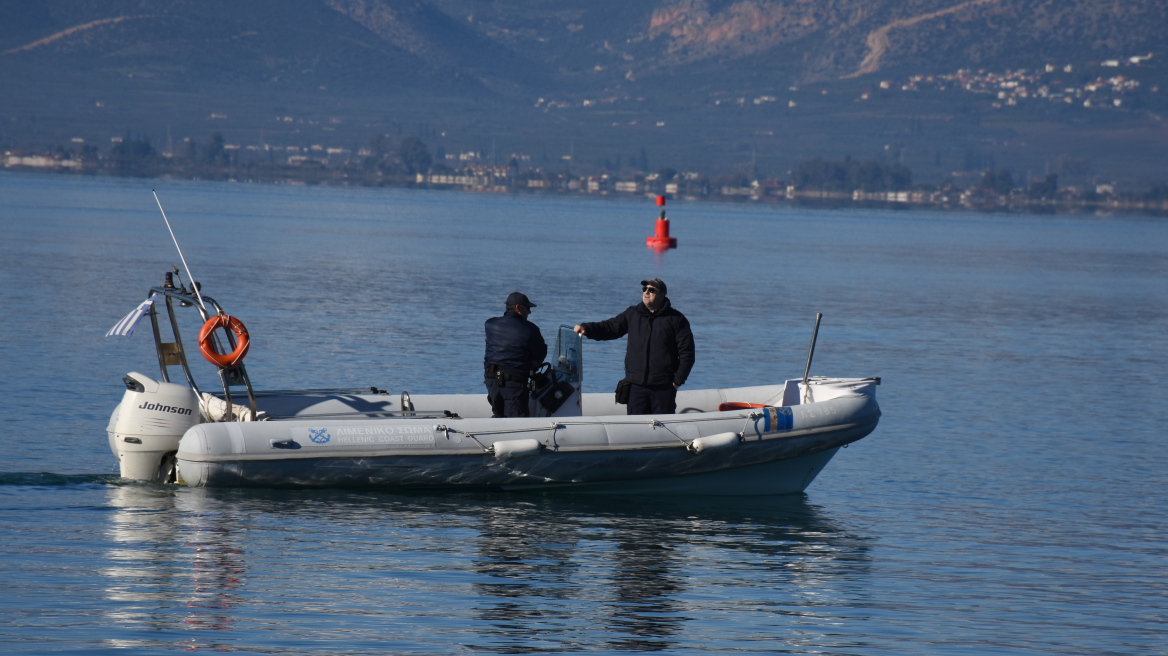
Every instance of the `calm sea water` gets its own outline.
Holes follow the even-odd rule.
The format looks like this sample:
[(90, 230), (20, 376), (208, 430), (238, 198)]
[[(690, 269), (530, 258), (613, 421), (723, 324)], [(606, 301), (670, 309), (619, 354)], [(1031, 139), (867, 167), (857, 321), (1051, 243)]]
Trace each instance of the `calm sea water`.
[[(643, 247), (657, 213), (650, 201), (90, 179), (0, 173), (0, 303), (0, 650), (7, 654), (207, 651), (267, 654), (669, 653), (674, 654), (1168, 654), (1168, 393), (1168, 223), (1161, 219), (842, 210), (674, 202), (667, 207), (680, 248), (659, 256)], [(557, 325), (607, 318), (639, 299), (639, 279), (659, 275), (698, 336), (693, 387), (765, 384), (801, 375), (816, 311), (824, 314), (812, 374), (883, 377), (878, 396), (885, 414), (875, 433), (840, 453), (804, 495), (716, 500), (517, 494), (444, 494), (199, 490), (121, 482), (103, 431), (129, 370), (158, 373), (147, 331), (126, 339), (102, 337), (178, 259), (150, 189), (157, 189), (195, 276), (253, 335), (248, 369), (259, 388), (374, 385), (395, 393), (481, 391), (482, 324), (517, 289), (539, 304), (532, 318), (550, 336)], [(621, 375), (621, 344), (585, 344), (585, 387), (606, 392)]]

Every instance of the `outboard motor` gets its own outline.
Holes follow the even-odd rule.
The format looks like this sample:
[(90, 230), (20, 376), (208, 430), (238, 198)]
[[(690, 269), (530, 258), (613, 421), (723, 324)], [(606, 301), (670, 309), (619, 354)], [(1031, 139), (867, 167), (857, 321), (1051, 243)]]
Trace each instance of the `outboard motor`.
[(107, 431), (111, 449), (119, 461), (121, 477), (139, 480), (173, 483), (176, 477), (175, 457), (181, 437), (188, 429), (201, 421), (197, 394), (190, 388), (179, 384), (157, 381), (138, 372), (132, 372), (123, 378), (127, 389), (120, 404), (114, 412)]

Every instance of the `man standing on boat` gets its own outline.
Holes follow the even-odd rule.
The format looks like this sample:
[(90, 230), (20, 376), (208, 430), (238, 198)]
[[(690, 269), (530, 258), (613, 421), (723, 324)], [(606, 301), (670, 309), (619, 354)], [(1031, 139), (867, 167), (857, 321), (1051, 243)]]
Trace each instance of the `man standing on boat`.
[(576, 333), (594, 340), (612, 340), (628, 335), (625, 363), (625, 378), (617, 389), (619, 399), (621, 387), (628, 385), (627, 415), (657, 414), (676, 414), (676, 390), (684, 384), (695, 362), (694, 340), (689, 322), (683, 314), (672, 307), (670, 300), (666, 297), (667, 285), (658, 278), (642, 281), (642, 302), (630, 307), (620, 314), (606, 321), (583, 323), (574, 327)]
[(529, 381), (531, 373), (543, 362), (547, 354), (547, 346), (538, 327), (527, 320), (532, 308), (537, 306), (522, 293), (514, 292), (506, 298), (504, 315), (488, 319), (485, 323), (486, 345), (484, 363), (485, 368), (484, 375), (493, 417), (530, 417), (529, 396)]

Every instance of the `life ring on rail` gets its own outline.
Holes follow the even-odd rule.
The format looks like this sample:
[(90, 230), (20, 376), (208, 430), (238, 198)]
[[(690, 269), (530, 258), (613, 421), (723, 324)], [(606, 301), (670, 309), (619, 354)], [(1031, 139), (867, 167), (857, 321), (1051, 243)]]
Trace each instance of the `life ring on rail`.
[(718, 412), (746, 409), (762, 408), (769, 407), (767, 404), (739, 402), (723, 402), (718, 407)]
[[(250, 343), (248, 331), (240, 320), (229, 315), (221, 314), (210, 318), (203, 325), (198, 336), (199, 349), (207, 360), (218, 367), (223, 368), (234, 366), (240, 363), (246, 355), (249, 349)], [(214, 331), (219, 328), (228, 329), (235, 334), (236, 347), (232, 352), (225, 354), (219, 353), (213, 338)]]

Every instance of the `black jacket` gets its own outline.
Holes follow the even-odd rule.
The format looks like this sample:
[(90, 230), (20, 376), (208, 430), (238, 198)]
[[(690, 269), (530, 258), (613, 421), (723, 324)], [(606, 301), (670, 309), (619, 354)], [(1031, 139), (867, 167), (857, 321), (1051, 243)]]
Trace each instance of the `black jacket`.
[(484, 324), (486, 344), (484, 366), (494, 365), (514, 376), (526, 378), (531, 370), (543, 362), (547, 354), (547, 346), (538, 327), (509, 309), (504, 315), (488, 319)]
[(636, 304), (615, 317), (605, 321), (581, 324), (584, 329), (586, 337), (597, 340), (612, 340), (628, 335), (625, 363), (626, 380), (641, 385), (667, 385), (671, 383), (684, 384), (695, 362), (695, 350), (693, 337), (689, 322), (684, 315), (672, 307), (667, 297), (663, 307), (654, 314), (642, 303)]

